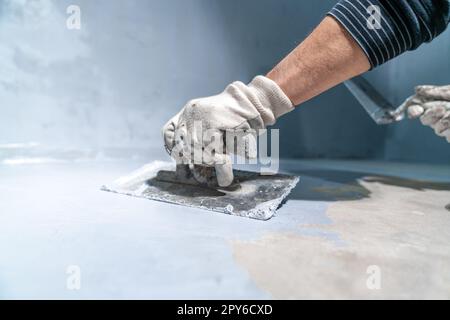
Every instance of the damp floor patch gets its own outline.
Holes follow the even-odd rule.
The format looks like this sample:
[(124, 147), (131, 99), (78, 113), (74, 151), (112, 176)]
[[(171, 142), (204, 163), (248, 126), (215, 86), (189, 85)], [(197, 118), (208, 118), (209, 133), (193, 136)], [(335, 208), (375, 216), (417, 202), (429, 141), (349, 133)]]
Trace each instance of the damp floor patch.
[(299, 177), (281, 174), (271, 175), (261, 175), (256, 172), (234, 170), (234, 174), (240, 185), (239, 190), (218, 190), (192, 185), (162, 181), (157, 179), (158, 172), (175, 171), (175, 165), (167, 162), (155, 161), (137, 170), (126, 176), (120, 178), (108, 185), (103, 186), (101, 190), (137, 197), (207, 210), (239, 216), (263, 220), (267, 220), (273, 217), (279, 207), (299, 181)]

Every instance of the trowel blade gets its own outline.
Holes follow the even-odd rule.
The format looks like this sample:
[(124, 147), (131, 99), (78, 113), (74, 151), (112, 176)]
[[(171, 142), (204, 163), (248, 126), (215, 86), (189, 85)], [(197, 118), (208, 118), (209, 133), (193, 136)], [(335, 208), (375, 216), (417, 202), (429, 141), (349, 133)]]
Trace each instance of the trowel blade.
[(363, 107), (372, 119), (379, 125), (383, 125), (393, 123), (402, 119), (393, 115), (397, 113), (396, 108), (388, 101), (366, 80), (361, 76), (359, 76), (344, 82), (347, 88)]
[[(214, 189), (173, 181), (176, 174), (174, 165), (161, 162), (156, 162), (148, 165), (124, 177), (120, 178), (111, 184), (102, 187), (102, 190), (169, 203), (213, 211), (262, 220), (270, 219), (284, 200), (299, 181), (299, 177), (281, 174), (271, 175), (261, 175), (256, 172), (234, 170), (234, 174), (239, 183), (239, 188), (235, 190), (223, 189)], [(161, 173), (166, 178), (161, 179)]]

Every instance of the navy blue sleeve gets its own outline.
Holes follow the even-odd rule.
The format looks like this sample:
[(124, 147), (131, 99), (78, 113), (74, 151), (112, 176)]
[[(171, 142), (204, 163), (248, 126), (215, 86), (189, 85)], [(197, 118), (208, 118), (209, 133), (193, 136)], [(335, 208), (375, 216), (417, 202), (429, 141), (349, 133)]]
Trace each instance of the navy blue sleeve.
[(450, 20), (450, 0), (340, 0), (328, 14), (338, 20), (352, 36), (363, 50), (369, 59), (372, 69), (409, 50), (414, 50), (424, 43), (432, 40), (445, 30)]

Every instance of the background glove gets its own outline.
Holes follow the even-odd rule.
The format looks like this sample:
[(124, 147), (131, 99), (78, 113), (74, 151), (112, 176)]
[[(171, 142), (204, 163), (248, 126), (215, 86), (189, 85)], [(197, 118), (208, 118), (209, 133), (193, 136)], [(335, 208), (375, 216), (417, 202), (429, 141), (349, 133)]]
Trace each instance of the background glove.
[(446, 86), (420, 86), (416, 87), (416, 94), (406, 101), (407, 111), (408, 117), (412, 119), (420, 117), (422, 124), (429, 126), (433, 129), (438, 136), (445, 137), (450, 144), (450, 85)]
[[(219, 186), (229, 186), (233, 180), (233, 176), (231, 160), (229, 153), (236, 153), (236, 149), (230, 150), (225, 142), (227, 132), (238, 131), (242, 132), (249, 131), (255, 132), (259, 129), (263, 129), (267, 126), (274, 124), (277, 118), (294, 109), (293, 105), (289, 99), (275, 82), (263, 76), (256, 76), (248, 86), (241, 82), (235, 82), (229, 85), (222, 93), (210, 97), (195, 99), (188, 102), (179, 113), (166, 124), (163, 128), (164, 141), (166, 148), (173, 158), (178, 160), (179, 152), (173, 152), (176, 146), (181, 146), (184, 151), (190, 145), (199, 146), (202, 150), (202, 164), (208, 166), (215, 166)], [(216, 148), (212, 150), (208, 148), (209, 140), (199, 136), (197, 127), (200, 123), (202, 131), (214, 132), (214, 137), (222, 143), (223, 148)], [(251, 157), (251, 153), (248, 148), (241, 148), (240, 156)], [(183, 153), (184, 160), (193, 161), (192, 153), (188, 151)]]

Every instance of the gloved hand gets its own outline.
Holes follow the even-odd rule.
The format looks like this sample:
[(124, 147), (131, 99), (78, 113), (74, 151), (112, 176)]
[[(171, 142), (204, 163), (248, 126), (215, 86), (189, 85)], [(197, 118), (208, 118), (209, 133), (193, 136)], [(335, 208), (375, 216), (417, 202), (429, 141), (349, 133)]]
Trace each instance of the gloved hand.
[(408, 117), (412, 119), (420, 117), (422, 124), (429, 126), (433, 129), (438, 136), (445, 137), (450, 144), (450, 85), (446, 86), (420, 86), (416, 87), (416, 94), (406, 101), (407, 111)]
[[(230, 153), (236, 153), (236, 149), (232, 150), (224, 143), (227, 132), (240, 131), (255, 131), (274, 124), (277, 118), (294, 109), (292, 102), (275, 82), (263, 76), (256, 76), (248, 86), (241, 82), (233, 82), (222, 93), (210, 97), (195, 99), (188, 102), (177, 115), (172, 118), (163, 128), (164, 141), (166, 149), (172, 157), (179, 161), (181, 156), (184, 161), (193, 162), (193, 156), (188, 147), (192, 144), (202, 149), (202, 165), (215, 167), (219, 185), (224, 187), (230, 185), (233, 181), (233, 174)], [(212, 139), (203, 139), (198, 132), (199, 124), (203, 132), (214, 132), (215, 141), (223, 142), (216, 148), (211, 149), (208, 145)], [(249, 150), (245, 147), (242, 152), (241, 156), (250, 157)]]

